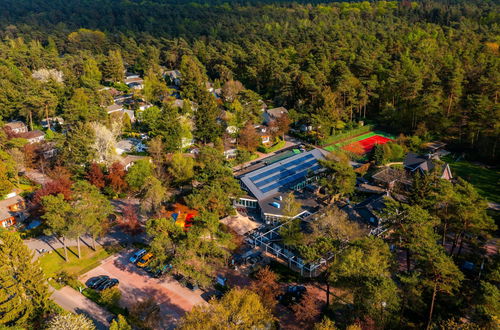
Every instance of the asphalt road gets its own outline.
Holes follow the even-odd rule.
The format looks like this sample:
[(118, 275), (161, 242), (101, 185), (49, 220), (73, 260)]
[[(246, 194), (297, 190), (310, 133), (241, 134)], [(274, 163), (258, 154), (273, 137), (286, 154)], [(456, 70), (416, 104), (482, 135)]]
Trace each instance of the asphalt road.
[(107, 275), (113, 278), (117, 278), (120, 282), (118, 286), (122, 294), (120, 302), (120, 306), (132, 309), (137, 302), (145, 300), (152, 297), (160, 307), (160, 324), (155, 328), (163, 330), (175, 328), (180, 318), (195, 305), (202, 304), (206, 304), (202, 297), (203, 292), (199, 290), (192, 291), (182, 286), (170, 276), (168, 275), (161, 279), (152, 278), (143, 270), (128, 262), (133, 250), (124, 250), (119, 253), (103, 261), (101, 265), (91, 270), (79, 278), (83, 284), (90, 278), (101, 275)]
[(65, 310), (79, 314), (83, 314), (89, 317), (96, 325), (97, 329), (102, 330), (109, 329), (109, 323), (108, 321), (113, 315), (72, 288), (66, 286), (59, 290), (55, 290), (52, 294), (51, 298), (60, 306)]

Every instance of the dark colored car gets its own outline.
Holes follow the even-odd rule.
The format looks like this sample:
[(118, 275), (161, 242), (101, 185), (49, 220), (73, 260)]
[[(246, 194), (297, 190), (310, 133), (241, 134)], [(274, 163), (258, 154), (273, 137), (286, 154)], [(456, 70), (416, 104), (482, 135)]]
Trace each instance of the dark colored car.
[(287, 306), (298, 303), (302, 299), (303, 295), (307, 292), (307, 289), (303, 286), (288, 286), (285, 291), (285, 293), (279, 296), (278, 299), (279, 300), (281, 304)]
[(196, 284), (191, 283), (193, 282), (187, 281), (185, 284), (186, 287), (192, 291), (195, 291), (199, 289), (198, 285)]
[(221, 291), (217, 290), (211, 290), (213, 291), (205, 292), (200, 296), (204, 299), (204, 300), (208, 302), (213, 298), (218, 300), (218, 299), (222, 298), (224, 294)]
[(96, 288), (97, 291), (101, 291), (106, 289), (111, 288), (119, 284), (119, 281), (116, 279), (108, 279), (108, 280), (104, 282)]
[(102, 275), (88, 279), (86, 283), (87, 287), (94, 289), (100, 285), (104, 282), (109, 279), (109, 276), (103, 275)]
[(157, 268), (151, 272), (151, 274), (154, 278), (158, 278), (164, 275), (170, 271), (172, 270), (173, 266), (169, 264), (168, 264)]

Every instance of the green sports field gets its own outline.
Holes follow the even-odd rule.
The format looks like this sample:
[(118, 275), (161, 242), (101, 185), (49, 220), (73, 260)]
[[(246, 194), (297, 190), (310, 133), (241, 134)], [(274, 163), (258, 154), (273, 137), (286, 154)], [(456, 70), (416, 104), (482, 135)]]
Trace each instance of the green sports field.
[(324, 148), (325, 150), (330, 151), (334, 151), (353, 143), (365, 140), (373, 137), (378, 136), (393, 140), (395, 138), (394, 136), (381, 131), (371, 131), (360, 135), (356, 136), (328, 146)]

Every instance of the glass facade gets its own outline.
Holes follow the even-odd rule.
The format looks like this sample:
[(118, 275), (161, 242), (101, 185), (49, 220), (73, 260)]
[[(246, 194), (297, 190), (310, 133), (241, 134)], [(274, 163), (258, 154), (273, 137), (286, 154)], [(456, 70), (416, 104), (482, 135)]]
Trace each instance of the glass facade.
[(257, 208), (258, 206), (258, 202), (254, 200), (243, 199), (241, 198), (237, 200), (236, 203), (237, 206), (241, 206), (251, 208)]

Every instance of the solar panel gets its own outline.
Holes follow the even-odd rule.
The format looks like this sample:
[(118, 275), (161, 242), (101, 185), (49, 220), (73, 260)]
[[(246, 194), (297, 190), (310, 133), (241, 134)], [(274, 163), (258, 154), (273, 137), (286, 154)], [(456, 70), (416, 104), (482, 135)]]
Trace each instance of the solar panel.
[(274, 189), (287, 185), (287, 184), (298, 180), (298, 179), (306, 177), (308, 172), (311, 171), (315, 171), (321, 168), (321, 165), (318, 164), (308, 169), (288, 177), (282, 179), (282, 180), (278, 181), (275, 183), (261, 189), (260, 190), (264, 193), (266, 193)]
[(268, 178), (260, 181), (256, 183), (253, 183), (259, 188), (282, 178), (287, 177), (294, 174), (303, 169), (311, 166), (316, 163), (317, 163), (317, 159), (313, 159), (313, 160), (300, 164), (292, 168), (290, 168), (278, 174)]
[(273, 174), (273, 173), (281, 171), (283, 167), (289, 167), (299, 163), (303, 162), (312, 158), (314, 158), (314, 156), (310, 154), (308, 154), (304, 156), (292, 161), (281, 165), (274, 168), (261, 173), (250, 178), (253, 182), (257, 181), (268, 176)]
[(280, 161), (268, 166), (242, 176), (241, 180), (251, 194), (260, 200), (275, 193), (282, 187), (293, 184), (305, 178), (309, 171), (314, 172), (322, 168), (318, 161), (325, 158), (321, 151), (317, 149), (313, 150), (293, 156), (291, 158)]
[(298, 168), (305, 165), (305, 166), (309, 166), (317, 160), (313, 158), (311, 161), (305, 162), (295, 162), (292, 164), (283, 164), (283, 165), (279, 167), (279, 172), (273, 176), (269, 176), (265, 179), (257, 182), (255, 180), (252, 182), (258, 186), (263, 186), (262, 182), (266, 182), (268, 183), (273, 181), (277, 179), (282, 176), (287, 175), (293, 174)]

